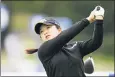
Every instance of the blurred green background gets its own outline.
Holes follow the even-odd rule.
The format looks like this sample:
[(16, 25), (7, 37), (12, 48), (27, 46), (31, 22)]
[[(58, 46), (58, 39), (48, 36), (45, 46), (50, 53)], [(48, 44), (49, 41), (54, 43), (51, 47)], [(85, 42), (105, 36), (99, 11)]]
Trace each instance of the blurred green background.
[[(77, 21), (81, 20), (82, 18), (86, 18), (95, 7), (95, 6), (100, 5), (105, 9), (104, 26), (104, 38), (102, 46), (97, 50), (91, 54), (90, 54), (83, 59), (85, 59), (91, 55), (92, 55), (95, 63), (95, 71), (114, 71), (114, 1), (2, 1), (2, 3), (6, 5), (10, 10), (10, 14), (11, 14), (9, 26), (10, 26), (8, 32), (14, 32), (18, 33), (23, 41), (23, 43), (25, 46), (25, 48), (35, 48), (36, 44), (29, 33), (28, 30), (29, 17), (33, 15), (34, 14), (45, 14), (50, 17), (67, 17), (71, 19), (72, 19), (73, 24)], [(88, 39), (91, 37), (93, 29), (93, 24), (92, 24), (85, 29), (78, 35), (72, 40), (80, 40), (80, 41)], [(6, 63), (6, 59), (5, 57), (6, 53), (4, 49), (2, 51), (2, 60), (1, 60), (3, 64)], [(35, 60), (36, 58), (36, 56), (32, 55), (30, 56), (26, 55), (25, 57), (30, 60)]]

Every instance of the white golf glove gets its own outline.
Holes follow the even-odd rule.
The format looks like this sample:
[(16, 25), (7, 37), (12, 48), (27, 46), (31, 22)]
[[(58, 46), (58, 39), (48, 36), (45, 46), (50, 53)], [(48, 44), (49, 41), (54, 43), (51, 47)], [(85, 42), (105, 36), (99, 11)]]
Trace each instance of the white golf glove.
[(104, 8), (103, 8), (100, 6), (96, 6), (94, 10), (93, 9), (94, 13), (95, 16), (100, 16), (104, 17), (104, 12), (105, 12)]
[(85, 18), (87, 19), (91, 22), (90, 23), (94, 22), (96, 20), (103, 20), (104, 16), (104, 12), (105, 12), (104, 8), (103, 8), (100, 6), (96, 6), (94, 10), (90, 13), (89, 17)]

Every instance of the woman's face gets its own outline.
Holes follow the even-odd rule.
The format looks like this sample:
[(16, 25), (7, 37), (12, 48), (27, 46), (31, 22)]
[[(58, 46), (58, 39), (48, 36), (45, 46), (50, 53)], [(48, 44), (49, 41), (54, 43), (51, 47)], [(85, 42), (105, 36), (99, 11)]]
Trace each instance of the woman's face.
[(53, 39), (54, 38), (61, 33), (61, 28), (57, 29), (58, 28), (54, 25), (45, 25), (45, 24), (41, 26), (40, 29), (40, 36), (43, 41), (47, 41)]

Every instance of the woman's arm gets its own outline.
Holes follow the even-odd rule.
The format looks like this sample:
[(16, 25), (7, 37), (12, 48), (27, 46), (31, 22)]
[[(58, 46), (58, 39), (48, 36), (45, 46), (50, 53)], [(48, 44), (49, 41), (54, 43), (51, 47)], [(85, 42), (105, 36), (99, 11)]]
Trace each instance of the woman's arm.
[[(103, 13), (104, 15), (103, 10), (105, 10), (100, 7), (100, 10), (97, 10), (97, 7), (99, 6), (97, 6), (86, 19), (84, 19), (76, 23), (70, 28), (66, 30), (61, 33), (55, 38), (44, 43), (39, 49), (39, 51), (38, 49), (40, 59), (44, 60), (48, 60), (50, 58), (58, 52), (59, 52), (60, 49), (67, 43), (72, 39), (78, 34), (87, 26), (94, 21), (95, 21), (95, 15), (97, 20), (98, 18), (99, 20), (101, 19), (97, 17), (102, 17)], [(93, 51), (93, 50), (97, 49), (100, 45), (102, 41), (102, 33), (100, 33), (104, 31), (101, 30), (103, 30), (101, 24), (102, 26), (102, 21), (97, 21), (96, 24), (96, 26), (93, 38), (89, 41), (81, 44), (81, 49), (85, 49), (85, 47), (88, 51), (88, 49)], [(86, 54), (86, 52), (85, 52), (82, 54)], [(99, 44), (97, 43), (98, 41), (99, 43)], [(80, 51), (85, 51), (83, 50), (82, 50)], [(100, 32), (98, 32), (99, 30)]]
[(84, 19), (76, 23), (70, 28), (66, 30), (61, 33), (55, 38), (44, 43), (38, 50), (40, 59), (44, 60), (48, 60), (50, 58), (54, 55), (55, 55), (55, 53), (59, 52), (60, 49), (73, 38), (82, 31), (85, 27), (89, 25), (89, 23), (88, 19)]
[[(91, 39), (85, 42), (83, 42), (79, 43), (82, 56), (84, 56), (96, 50), (102, 45), (103, 37), (103, 24), (104, 12), (105, 12), (104, 8), (100, 7), (102, 6), (98, 6), (96, 7), (100, 9), (98, 10), (94, 9), (95, 13), (95, 17), (96, 21), (95, 23), (93, 35)], [(96, 11), (95, 12), (95, 10), (96, 10)]]
[(94, 51), (99, 48), (102, 44), (103, 38), (103, 20), (96, 20), (94, 27), (94, 30), (93, 35), (91, 39), (87, 41), (79, 42), (78, 43), (80, 47), (80, 51), (82, 55), (83, 56), (84, 56)]
[[(67, 43), (72, 39), (78, 34), (87, 26), (91, 23), (95, 21), (95, 15), (94, 17), (95, 12), (94, 14), (95, 11), (92, 11), (89, 16), (89, 17), (86, 18), (81, 20), (82, 21), (80, 21), (76, 23), (70, 28), (62, 32), (55, 38), (44, 43), (38, 50), (39, 55), (38, 53), (40, 59), (43, 61), (44, 60), (48, 60), (49, 59), (58, 52), (59, 52), (60, 49)], [(86, 46), (85, 44), (87, 43), (84, 44), (85, 46), (83, 46), (83, 43), (81, 47), (85, 47)]]

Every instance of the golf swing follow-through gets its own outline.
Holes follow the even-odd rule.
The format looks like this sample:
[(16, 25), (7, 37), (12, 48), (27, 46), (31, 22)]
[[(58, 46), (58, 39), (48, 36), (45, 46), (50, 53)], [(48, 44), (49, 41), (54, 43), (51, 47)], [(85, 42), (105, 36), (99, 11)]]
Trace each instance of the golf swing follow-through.
[[(103, 27), (104, 9), (100, 6), (96, 6), (94, 10), (92, 11), (88, 17), (83, 19), (78, 22), (76, 22), (73, 26), (66, 30), (62, 31), (60, 26), (58, 22), (55, 20), (51, 18), (47, 18), (43, 19), (36, 24), (35, 27), (35, 31), (40, 37), (44, 43), (37, 49), (28, 49), (25, 51), (29, 54), (33, 54), (32, 53), (38, 52), (38, 56), (40, 60), (43, 65), (45, 70), (48, 77), (73, 77), (71, 76), (78, 77), (86, 77), (84, 73), (90, 73), (93, 71), (94, 68), (93, 67), (88, 70), (92, 70), (92, 71), (86, 71), (86, 69), (87, 65), (84, 65), (83, 58), (85, 56), (93, 52), (99, 48), (102, 44), (103, 40)], [(94, 25), (94, 29), (93, 33), (92, 38), (86, 41), (82, 41), (68, 42), (71, 40), (85, 28), (91, 23), (92, 23), (95, 22)]]

